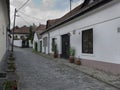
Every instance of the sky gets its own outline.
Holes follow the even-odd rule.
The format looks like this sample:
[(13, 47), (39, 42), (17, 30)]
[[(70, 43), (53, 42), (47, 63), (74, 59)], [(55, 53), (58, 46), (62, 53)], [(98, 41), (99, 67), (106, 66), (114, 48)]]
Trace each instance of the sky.
[[(28, 0), (10, 0), (10, 5), (11, 11), (10, 9), (11, 13), (10, 11), (11, 16), (10, 14), (11, 20), (11, 29), (13, 25), (14, 11), (15, 7), (18, 11), (16, 17), (16, 25), (21, 27), (22, 26), (26, 25), (29, 26), (33, 24), (33, 23), (37, 25), (42, 24), (46, 24), (46, 21), (49, 20), (59, 18), (66, 14), (66, 13), (70, 11), (70, 0), (29, 0), (29, 2), (23, 7), (19, 10), (19, 8)], [(83, 0), (72, 0), (72, 9), (81, 4), (81, 2), (85, 1)]]

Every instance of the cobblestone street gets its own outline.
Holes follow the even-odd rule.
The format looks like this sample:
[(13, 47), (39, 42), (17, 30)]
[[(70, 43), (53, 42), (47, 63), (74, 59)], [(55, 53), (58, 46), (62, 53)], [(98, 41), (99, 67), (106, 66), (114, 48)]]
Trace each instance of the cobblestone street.
[(15, 54), (16, 60), (17, 72), (19, 76), (19, 85), (20, 89), (18, 90), (119, 90), (115, 88), (104, 83), (86, 75), (85, 74), (78, 71), (56, 61), (47, 59), (37, 54), (33, 53), (31, 49), (27, 49), (15, 48)]

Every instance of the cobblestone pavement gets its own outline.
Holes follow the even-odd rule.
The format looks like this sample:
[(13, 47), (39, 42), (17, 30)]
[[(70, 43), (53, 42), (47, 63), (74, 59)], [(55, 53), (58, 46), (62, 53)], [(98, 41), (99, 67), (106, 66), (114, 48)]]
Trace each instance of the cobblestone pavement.
[(115, 88), (97, 80), (82, 73), (77, 70), (71, 68), (65, 65), (60, 63), (53, 60), (50, 60), (40, 56), (34, 53), (33, 54), (31, 49), (25, 49), (15, 48), (16, 64), (17, 68), (17, 72), (20, 78), (19, 83), (19, 90), (119, 90)]

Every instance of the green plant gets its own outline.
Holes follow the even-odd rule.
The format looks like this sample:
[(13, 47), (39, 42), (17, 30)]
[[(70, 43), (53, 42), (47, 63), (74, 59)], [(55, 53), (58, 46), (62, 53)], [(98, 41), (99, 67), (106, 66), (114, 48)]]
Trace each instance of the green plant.
[(16, 59), (14, 57), (10, 57), (8, 58), (10, 61), (14, 61)]
[(17, 90), (17, 81), (15, 80), (13, 81), (6, 81), (4, 84), (4, 86), (5, 90)]
[(30, 33), (28, 39), (29, 37), (29, 41), (30, 39), (32, 44), (33, 42), (34, 34), (33, 30), (33, 26), (31, 26), (30, 25), (29, 30)]
[(75, 56), (75, 49), (74, 48), (70, 48), (69, 53), (70, 56)]
[(12, 70), (16, 70), (15, 64), (14, 63), (10, 63), (9, 65), (8, 63), (8, 69)]
[(56, 43), (54, 46), (54, 54), (58, 54), (57, 45)]
[(9, 57), (13, 57), (13, 52), (10, 52)]
[(53, 38), (52, 41), (51, 45), (52, 47), (51, 49), (54, 53), (55, 45), (55, 38)]

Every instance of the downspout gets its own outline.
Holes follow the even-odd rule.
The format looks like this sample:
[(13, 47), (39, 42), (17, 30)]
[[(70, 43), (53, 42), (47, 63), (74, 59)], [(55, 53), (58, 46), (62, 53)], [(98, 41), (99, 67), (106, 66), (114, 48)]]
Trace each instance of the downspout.
[(48, 31), (48, 54), (50, 54), (50, 33)]

